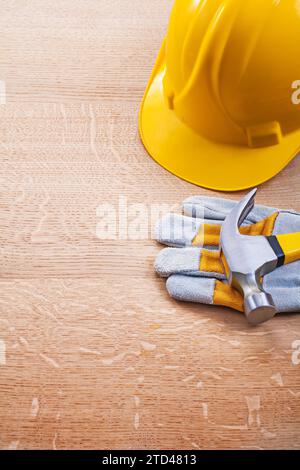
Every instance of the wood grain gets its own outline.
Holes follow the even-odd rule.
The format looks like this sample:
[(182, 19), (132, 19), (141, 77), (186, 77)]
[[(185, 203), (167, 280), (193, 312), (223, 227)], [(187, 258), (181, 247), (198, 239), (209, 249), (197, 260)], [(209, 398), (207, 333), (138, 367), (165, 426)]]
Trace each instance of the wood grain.
[[(131, 203), (156, 203), (177, 204), (190, 195), (213, 193), (181, 181), (158, 166), (148, 157), (139, 140), (137, 122), (139, 104), (167, 25), (172, 0), (30, 0), (2, 0), (1, 5), (0, 79), (6, 84), (6, 104), (0, 104), (0, 221), (1, 262), (0, 329), (0, 447), (15, 449), (213, 449), (300, 448), (300, 367), (292, 364), (292, 343), (300, 338), (300, 316), (284, 315), (256, 330), (247, 326), (242, 316), (225, 309), (176, 303), (168, 297), (163, 281), (154, 276), (153, 261), (160, 248), (153, 241), (99, 240), (96, 235), (97, 207), (104, 202), (117, 204), (121, 195)], [(262, 186), (259, 197), (263, 204), (300, 209), (299, 173), (300, 162), (297, 158), (279, 176)]]

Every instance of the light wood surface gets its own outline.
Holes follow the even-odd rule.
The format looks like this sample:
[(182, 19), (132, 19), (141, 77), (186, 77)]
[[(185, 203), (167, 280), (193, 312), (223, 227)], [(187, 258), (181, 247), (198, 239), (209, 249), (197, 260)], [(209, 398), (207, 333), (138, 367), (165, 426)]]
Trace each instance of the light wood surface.
[[(23, 449), (214, 449), (300, 448), (300, 366), (292, 364), (292, 343), (300, 338), (300, 315), (283, 315), (257, 329), (248, 327), (243, 316), (225, 309), (177, 303), (168, 297), (163, 281), (154, 275), (153, 261), (160, 248), (154, 241), (99, 240), (96, 235), (98, 205), (105, 202), (117, 205), (121, 195), (130, 203), (156, 203), (177, 204), (190, 195), (214, 193), (190, 185), (169, 174), (150, 159), (139, 140), (137, 124), (139, 104), (165, 31), (172, 1), (165, 0), (1, 0), (0, 81), (6, 85), (6, 103), (2, 96), (0, 108), (0, 236), (1, 246), (0, 315), (0, 448)], [(259, 202), (300, 210), (300, 160), (296, 159), (275, 179), (262, 186), (259, 195)]]

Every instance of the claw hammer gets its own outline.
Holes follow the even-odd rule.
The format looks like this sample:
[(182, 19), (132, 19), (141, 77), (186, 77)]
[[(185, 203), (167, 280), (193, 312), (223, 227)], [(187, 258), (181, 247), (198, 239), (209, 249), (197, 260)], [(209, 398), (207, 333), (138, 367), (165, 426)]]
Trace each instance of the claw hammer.
[(240, 233), (239, 228), (252, 210), (254, 206), (254, 201), (257, 189), (254, 189), (243, 198), (227, 216), (222, 226), (220, 243), (221, 255), (229, 283), (243, 295), (244, 299), (244, 308), (245, 314), (250, 324), (257, 325), (267, 321), (274, 317), (277, 312), (272, 296), (263, 290), (262, 277), (283, 265), (291, 263), (300, 259), (300, 232), (267, 237), (263, 236), (247, 236)]

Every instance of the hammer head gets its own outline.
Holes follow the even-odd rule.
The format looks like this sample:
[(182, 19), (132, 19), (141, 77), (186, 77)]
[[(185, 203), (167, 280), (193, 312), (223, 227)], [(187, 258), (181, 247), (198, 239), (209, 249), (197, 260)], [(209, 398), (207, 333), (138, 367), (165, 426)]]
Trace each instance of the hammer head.
[(254, 198), (258, 189), (254, 189), (245, 197), (240, 201), (226, 218), (221, 231), (221, 253), (229, 283), (238, 290), (239, 290), (244, 297), (244, 310), (247, 318), (250, 323), (256, 325), (264, 322), (272, 318), (277, 312), (271, 295), (264, 291), (262, 285), (262, 277), (276, 269), (278, 261), (277, 257), (266, 237), (262, 236), (245, 236), (240, 233), (239, 228), (254, 206)]

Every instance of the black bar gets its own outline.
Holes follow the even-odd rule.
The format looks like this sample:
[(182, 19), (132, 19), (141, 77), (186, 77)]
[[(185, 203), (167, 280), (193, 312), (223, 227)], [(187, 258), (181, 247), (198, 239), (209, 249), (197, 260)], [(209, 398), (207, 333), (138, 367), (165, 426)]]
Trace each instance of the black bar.
[(267, 237), (267, 239), (269, 242), (272, 248), (278, 259), (277, 268), (283, 266), (285, 262), (285, 255), (280, 245), (276, 236), (271, 236)]
[(81, 467), (85, 470), (88, 468), (98, 468), (107, 469), (112, 466), (127, 469), (136, 469), (148, 467), (150, 469), (157, 466), (177, 468), (187, 467), (191, 469), (201, 469), (206, 470), (210, 465), (215, 464), (219, 466), (223, 463), (238, 466), (239, 470), (247, 468), (253, 470), (253, 464), (262, 463), (269, 467), (274, 458), (277, 465), (281, 465), (287, 467), (290, 462), (299, 461), (297, 457), (296, 451), (238, 451), (201, 451), (197, 450), (193, 451), (187, 450), (180, 451), (133, 450), (130, 451), (126, 450), (72, 451), (34, 451), (30, 450), (26, 451), (19, 450), (17, 451), (0, 451), (0, 468), (10, 468), (17, 463), (22, 463), (20, 468), (41, 468), (46, 464), (51, 466), (57, 463), (62, 464), (74, 464), (74, 467)]

